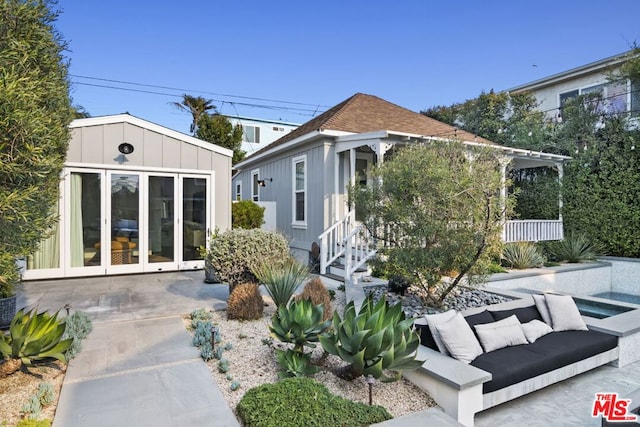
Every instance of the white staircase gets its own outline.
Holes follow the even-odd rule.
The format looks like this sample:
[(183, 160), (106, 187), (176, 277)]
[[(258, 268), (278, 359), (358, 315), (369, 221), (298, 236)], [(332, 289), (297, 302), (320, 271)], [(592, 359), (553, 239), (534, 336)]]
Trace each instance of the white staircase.
[(366, 263), (377, 251), (374, 240), (365, 227), (355, 221), (355, 211), (350, 211), (345, 217), (332, 225), (319, 236), (320, 244), (320, 274), (338, 277), (345, 282), (357, 283), (359, 277), (368, 273)]

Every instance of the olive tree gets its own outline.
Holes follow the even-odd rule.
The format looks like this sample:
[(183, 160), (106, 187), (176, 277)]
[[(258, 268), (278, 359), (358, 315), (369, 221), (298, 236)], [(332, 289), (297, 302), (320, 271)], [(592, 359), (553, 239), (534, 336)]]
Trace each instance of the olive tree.
[[(466, 146), (456, 140), (410, 146), (396, 151), (390, 160), (367, 171), (370, 185), (350, 188), (350, 197), (365, 226), (380, 245), (379, 253), (387, 271), (407, 277), (424, 289), (426, 302), (430, 304), (441, 305), (448, 294), (457, 286), (464, 283), (472, 286), (480, 282), (499, 246), (503, 219), (510, 214), (514, 197), (509, 195), (505, 201), (500, 198), (501, 176), (497, 151), (483, 147)], [(451, 276), (451, 281), (443, 281), (444, 276)]]
[(68, 66), (63, 54), (66, 45), (53, 25), (58, 14), (50, 9), (53, 3), (46, 0), (6, 0), (0, 4), (0, 267), (0, 293), (7, 292), (16, 275), (13, 263), (15, 256), (31, 254), (58, 219), (51, 207), (57, 205), (60, 177), (70, 137), (68, 127), (73, 115), (70, 99), (67, 74)]

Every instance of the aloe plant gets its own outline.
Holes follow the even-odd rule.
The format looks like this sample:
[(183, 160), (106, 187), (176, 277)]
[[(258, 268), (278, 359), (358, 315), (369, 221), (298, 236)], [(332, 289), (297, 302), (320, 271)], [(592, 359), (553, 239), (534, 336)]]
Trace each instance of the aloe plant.
[(600, 251), (600, 248), (589, 238), (586, 235), (578, 233), (568, 233), (563, 240), (549, 243), (548, 248), (549, 252), (560, 261), (566, 261), (570, 263), (579, 263), (583, 261), (595, 259)]
[(331, 320), (323, 321), (323, 317), (324, 309), (323, 305), (314, 305), (311, 300), (292, 301), (289, 305), (280, 306), (269, 327), (272, 336), (276, 338), (282, 342), (294, 344), (294, 351), (302, 353), (305, 347), (315, 348), (320, 335), (324, 334), (331, 325)]
[[(0, 352), (3, 360), (8, 358), (10, 363), (17, 371), (21, 364), (30, 365), (42, 359), (53, 358), (66, 362), (65, 353), (71, 346), (74, 338), (62, 339), (65, 329), (65, 323), (57, 319), (58, 312), (52, 315), (47, 312), (36, 313), (34, 309), (26, 312), (22, 308), (14, 317), (10, 325), (8, 334), (0, 336)], [(8, 375), (13, 372), (4, 372)]]
[(540, 252), (535, 243), (521, 241), (519, 242), (512, 242), (505, 244), (502, 255), (506, 263), (512, 268), (519, 269), (533, 268), (542, 266), (545, 261), (544, 257)]
[[(412, 331), (413, 319), (406, 319), (400, 303), (390, 306), (383, 298), (375, 304), (371, 297), (367, 297), (364, 301), (361, 308), (357, 314), (353, 300), (346, 306), (343, 319), (335, 312), (333, 322), (333, 330), (331, 334), (319, 336), (319, 340), (324, 350), (331, 354), (338, 356), (348, 364), (342, 376), (349, 379), (354, 379), (362, 375), (370, 375), (377, 379), (390, 380), (396, 380), (400, 378), (400, 371), (415, 369), (421, 366), (423, 361), (416, 359), (419, 338), (417, 334)], [(396, 371), (396, 375), (392, 377), (385, 376), (384, 370)]]

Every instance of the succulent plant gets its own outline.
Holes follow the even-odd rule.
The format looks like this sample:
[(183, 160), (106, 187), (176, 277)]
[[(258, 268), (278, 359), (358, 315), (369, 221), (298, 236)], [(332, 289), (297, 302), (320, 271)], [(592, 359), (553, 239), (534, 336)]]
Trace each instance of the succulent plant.
[(25, 311), (21, 308), (11, 321), (8, 334), (0, 335), (0, 354), (2, 359), (12, 359), (20, 362), (16, 364), (19, 369), (21, 364), (29, 365), (42, 359), (53, 358), (66, 362), (65, 353), (71, 346), (73, 339), (62, 339), (65, 329), (65, 323), (57, 319), (58, 311), (53, 316), (47, 312), (37, 313), (33, 310)]
[[(320, 343), (326, 352), (338, 356), (348, 364), (344, 373), (345, 378), (353, 379), (363, 375), (370, 375), (377, 379), (390, 380), (400, 379), (399, 371), (416, 369), (424, 362), (416, 359), (417, 350), (419, 343), (419, 336), (412, 331), (413, 319), (406, 319), (400, 303), (391, 306), (383, 299), (374, 304), (372, 297), (367, 297), (357, 315), (355, 305), (353, 301), (346, 306), (343, 319), (335, 312), (333, 319), (333, 333), (319, 336)], [(396, 376), (390, 378), (385, 376), (383, 370), (392, 370), (398, 372)]]
[(229, 368), (229, 360), (225, 358), (223, 358), (219, 360), (218, 365), (218, 370), (220, 373), (224, 373), (228, 372)]
[(235, 391), (239, 389), (240, 387), (240, 383), (237, 381), (233, 381), (230, 386), (230, 390), (233, 391)]
[(315, 348), (320, 335), (325, 333), (331, 325), (331, 320), (323, 321), (324, 306), (320, 305), (316, 306), (309, 300), (301, 300), (299, 301), (293, 301), (288, 305), (284, 305), (279, 308), (272, 320), (272, 324), (269, 326), (272, 336), (283, 342), (294, 344), (294, 351), (302, 353), (305, 347)]
[(285, 350), (276, 349), (276, 356), (278, 363), (282, 370), (278, 374), (279, 378), (300, 377), (305, 377), (310, 376), (318, 372), (318, 368), (311, 364), (311, 355), (307, 353), (303, 353), (292, 350), (291, 349)]
[(297, 262), (295, 258), (289, 257), (282, 262), (274, 263), (264, 262), (253, 270), (254, 273), (261, 283), (265, 285), (266, 290), (271, 297), (275, 305), (279, 308), (288, 304), (298, 286), (308, 275), (309, 271), (307, 266)]

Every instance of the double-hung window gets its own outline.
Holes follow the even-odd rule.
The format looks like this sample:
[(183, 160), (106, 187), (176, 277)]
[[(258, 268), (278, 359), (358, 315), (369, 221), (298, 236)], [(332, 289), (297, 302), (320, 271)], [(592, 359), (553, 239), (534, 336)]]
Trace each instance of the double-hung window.
[(307, 226), (307, 204), (306, 202), (307, 184), (306, 156), (301, 156), (293, 159), (292, 164), (293, 178), (292, 210), (293, 208), (293, 226), (301, 227), (302, 228)]

